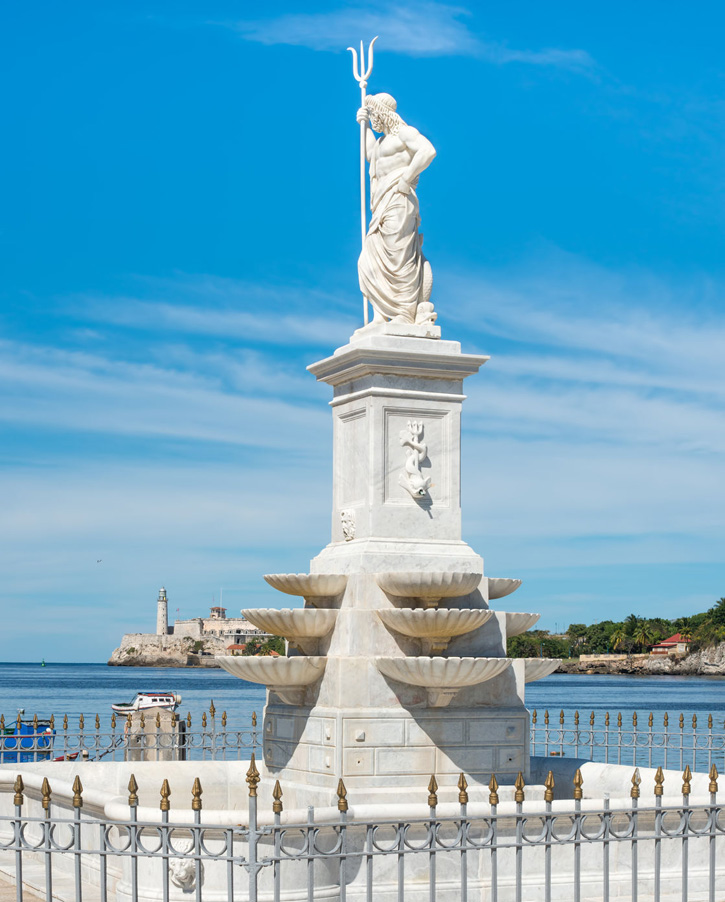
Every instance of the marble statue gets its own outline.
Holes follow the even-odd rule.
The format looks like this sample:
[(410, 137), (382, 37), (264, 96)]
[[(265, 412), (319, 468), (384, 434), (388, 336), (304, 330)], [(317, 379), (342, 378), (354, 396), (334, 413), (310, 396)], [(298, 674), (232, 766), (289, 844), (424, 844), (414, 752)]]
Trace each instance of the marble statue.
[[(366, 95), (364, 104), (357, 112), (357, 122), (368, 123), (365, 140), (365, 154), (369, 163), (371, 219), (358, 262), (360, 288), (374, 308), (373, 322), (388, 320), (405, 323), (432, 324), (437, 317), (430, 299), (432, 288), (432, 274), (430, 265), (422, 251), (423, 236), (419, 231), (420, 221), (418, 200), (415, 190), (420, 174), (430, 165), (436, 154), (434, 147), (417, 129), (405, 123), (398, 114), (396, 101), (390, 94)], [(377, 139), (373, 132), (381, 133)]]

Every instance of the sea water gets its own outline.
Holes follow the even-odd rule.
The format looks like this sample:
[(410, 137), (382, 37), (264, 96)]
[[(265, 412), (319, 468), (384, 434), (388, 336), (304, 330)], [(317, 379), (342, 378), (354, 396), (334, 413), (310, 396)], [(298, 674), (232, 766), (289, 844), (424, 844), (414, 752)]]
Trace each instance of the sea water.
[[(19, 709), (24, 709), (24, 718), (55, 716), (57, 724), (67, 714), (71, 730), (83, 713), (87, 726), (91, 726), (97, 713), (104, 727), (110, 719), (112, 703), (131, 701), (138, 691), (161, 691), (179, 693), (182, 697), (179, 715), (191, 714), (193, 726), (198, 727), (203, 712), (208, 712), (212, 700), (217, 712), (217, 721), (226, 710), (229, 725), (237, 729), (249, 727), (253, 710), (261, 717), (265, 696), (264, 687), (238, 679), (219, 669), (110, 667), (104, 664), (49, 664), (42, 668), (39, 664), (0, 664), (0, 711), (7, 722), (15, 719)], [(689, 728), (694, 713), (700, 726), (705, 726), (708, 715), (712, 713), (715, 731), (722, 732), (725, 724), (725, 677), (637, 676), (555, 674), (526, 686), (526, 703), (530, 710), (536, 709), (539, 725), (543, 722), (544, 710), (548, 709), (552, 726), (557, 723), (562, 709), (568, 722), (578, 710), (582, 727), (589, 722), (590, 713), (594, 711), (597, 724), (603, 723), (604, 714), (609, 711), (612, 725), (616, 724), (616, 714), (621, 711), (624, 725), (631, 724), (632, 712), (637, 711), (640, 727), (645, 726), (650, 712), (654, 715), (654, 730), (661, 729), (664, 714), (668, 712), (671, 728), (678, 724), (681, 712)]]

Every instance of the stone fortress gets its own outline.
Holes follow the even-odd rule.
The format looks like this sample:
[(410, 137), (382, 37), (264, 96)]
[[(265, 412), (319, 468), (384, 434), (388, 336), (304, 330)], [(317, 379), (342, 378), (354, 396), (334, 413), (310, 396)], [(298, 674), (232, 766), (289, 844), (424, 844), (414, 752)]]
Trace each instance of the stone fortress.
[(162, 587), (159, 592), (156, 607), (156, 633), (125, 633), (119, 647), (115, 649), (108, 663), (112, 666), (195, 666), (218, 667), (214, 657), (241, 653), (245, 645), (251, 641), (265, 641), (270, 635), (242, 617), (232, 618), (226, 616), (226, 608), (217, 606), (211, 608), (209, 616), (186, 619), (176, 619), (171, 626), (168, 620), (168, 599), (166, 590)]

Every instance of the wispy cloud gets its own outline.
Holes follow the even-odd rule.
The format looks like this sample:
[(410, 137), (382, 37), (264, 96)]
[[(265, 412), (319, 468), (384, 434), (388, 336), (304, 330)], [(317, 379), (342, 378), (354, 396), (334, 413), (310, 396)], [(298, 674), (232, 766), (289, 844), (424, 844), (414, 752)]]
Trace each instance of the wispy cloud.
[(324, 13), (292, 14), (274, 18), (237, 21), (229, 24), (246, 39), (266, 44), (287, 44), (307, 47), (314, 50), (338, 51), (349, 45), (355, 46), (362, 36), (380, 35), (387, 51), (412, 56), (466, 56), (477, 57), (495, 64), (518, 63), (587, 72), (597, 66), (586, 50), (551, 48), (536, 50), (521, 50), (508, 47), (505, 43), (486, 39), (471, 28), (471, 14), (464, 8), (436, 2), (424, 2), (414, 4), (370, 5), (365, 8), (350, 6)]

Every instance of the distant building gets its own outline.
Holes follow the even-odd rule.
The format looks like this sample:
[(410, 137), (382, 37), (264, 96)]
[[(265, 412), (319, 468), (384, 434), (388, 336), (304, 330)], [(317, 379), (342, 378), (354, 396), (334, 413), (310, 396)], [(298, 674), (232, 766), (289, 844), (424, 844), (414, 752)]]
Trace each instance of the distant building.
[(683, 638), (679, 632), (672, 636), (656, 644), (651, 647), (651, 654), (669, 654), (673, 653), (682, 654), (687, 654), (692, 640)]
[(169, 635), (168, 620), (168, 602), (165, 588), (161, 587), (157, 601), (157, 621), (156, 634), (162, 636)]

